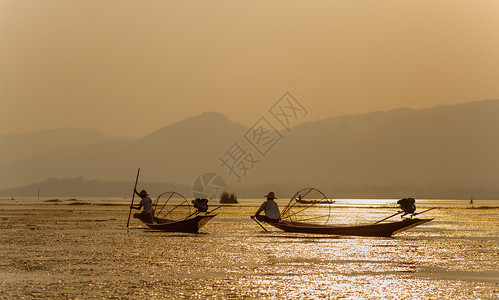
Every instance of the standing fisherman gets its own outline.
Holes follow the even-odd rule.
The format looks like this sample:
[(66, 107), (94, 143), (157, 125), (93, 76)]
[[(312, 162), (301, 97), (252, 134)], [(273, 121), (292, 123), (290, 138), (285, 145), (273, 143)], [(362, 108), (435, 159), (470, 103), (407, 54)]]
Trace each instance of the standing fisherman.
[(134, 218), (138, 218), (142, 220), (147, 223), (154, 223), (152, 201), (148, 193), (144, 190), (140, 191), (140, 194), (135, 188), (134, 192), (141, 198), (141, 200), (138, 206), (134, 206), (132, 205), (131, 204), (130, 209), (135, 209), (140, 210), (143, 206), (143, 208), (142, 212), (134, 214)]

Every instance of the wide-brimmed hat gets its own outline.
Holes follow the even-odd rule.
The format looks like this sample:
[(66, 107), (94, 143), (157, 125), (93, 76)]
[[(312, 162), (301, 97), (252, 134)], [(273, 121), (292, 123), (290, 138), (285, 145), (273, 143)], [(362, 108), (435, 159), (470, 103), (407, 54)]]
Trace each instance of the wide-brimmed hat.
[(144, 190), (143, 190), (139, 192), (139, 196), (144, 197), (150, 195)]
[(277, 199), (275, 196), (274, 192), (269, 192), (268, 194), (263, 197), (269, 198), (276, 199)]

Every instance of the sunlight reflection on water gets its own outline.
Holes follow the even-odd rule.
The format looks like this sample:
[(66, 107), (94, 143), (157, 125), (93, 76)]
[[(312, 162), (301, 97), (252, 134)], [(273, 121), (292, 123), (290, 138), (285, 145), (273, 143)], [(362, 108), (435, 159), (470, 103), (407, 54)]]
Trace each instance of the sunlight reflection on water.
[[(358, 299), (471, 299), (482, 298), (491, 299), (499, 297), (499, 275), (497, 268), (499, 261), (499, 209), (476, 209), (444, 207), (427, 214), (436, 220), (390, 238), (363, 238), (285, 233), (269, 228), (270, 232), (264, 232), (248, 217), (256, 210), (256, 206), (231, 206), (220, 209), (218, 216), (207, 224), (199, 234), (167, 233), (144, 230), (136, 220), (132, 220), (132, 228), (128, 232), (125, 228), (128, 207), (124, 205), (105, 206), (87, 205), (70, 205), (47, 203), (35, 205), (13, 205), (1, 202), (2, 217), (0, 221), (1, 236), (0, 253), (4, 259), (0, 263), (0, 298), (175, 298), (204, 299), (209, 298), (232, 299), (250, 298), (267, 299), (298, 299), (335, 298)], [(341, 223), (352, 223), (353, 219), (365, 222), (373, 222), (391, 214), (393, 210), (386, 206), (375, 208), (351, 205), (334, 209), (334, 221)]]

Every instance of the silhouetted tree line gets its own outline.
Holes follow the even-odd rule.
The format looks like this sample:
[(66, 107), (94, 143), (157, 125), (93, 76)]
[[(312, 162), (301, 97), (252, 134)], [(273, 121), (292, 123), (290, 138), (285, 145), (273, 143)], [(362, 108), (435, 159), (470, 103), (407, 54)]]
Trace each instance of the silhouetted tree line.
[[(382, 199), (410, 197), (424, 199), (499, 199), (499, 184), (488, 184), (481, 187), (470, 185), (451, 184), (443, 185), (420, 185), (416, 186), (395, 184), (388, 186), (367, 185), (359, 186), (339, 186), (324, 184), (314, 186), (309, 184), (291, 183), (268, 183), (262, 184), (240, 184), (228, 187), (240, 198), (262, 198), (268, 191), (274, 191), (279, 199), (288, 199), (299, 189), (307, 187), (315, 187), (321, 190), (329, 197), (334, 199), (349, 198), (378, 198)], [(106, 182), (98, 180), (87, 180), (82, 177), (60, 179), (54, 178), (35, 184), (16, 188), (0, 190), (0, 196), (9, 197), (17, 197), (21, 196), (36, 197), (40, 191), (40, 197), (132, 197), (133, 182)], [(176, 191), (187, 197), (192, 197), (192, 187), (188, 185), (167, 183), (147, 182), (142, 182), (139, 187), (145, 189), (153, 196), (168, 191)]]

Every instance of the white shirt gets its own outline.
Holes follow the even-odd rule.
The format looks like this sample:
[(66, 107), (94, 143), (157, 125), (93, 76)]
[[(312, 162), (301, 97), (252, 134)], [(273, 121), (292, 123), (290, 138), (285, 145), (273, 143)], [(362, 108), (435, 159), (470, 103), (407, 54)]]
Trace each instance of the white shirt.
[(152, 201), (150, 197), (145, 197), (141, 199), (140, 203), (143, 207), (143, 212), (150, 213), (154, 212), (153, 211), (152, 206)]
[(266, 216), (272, 219), (280, 219), (280, 212), (277, 203), (272, 199), (267, 199), (267, 201), (266, 201), (261, 205), (256, 214), (261, 213), (259, 212), (264, 211)]

